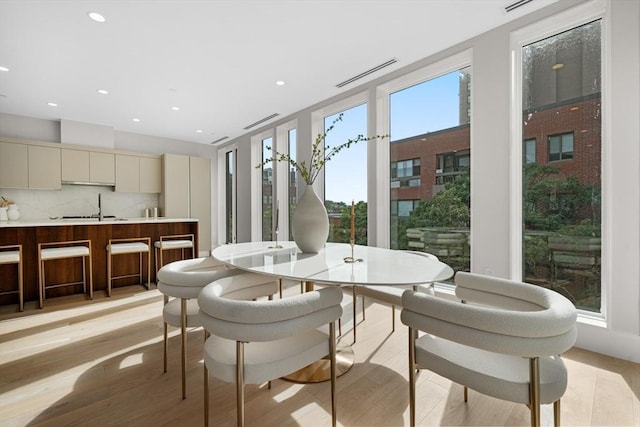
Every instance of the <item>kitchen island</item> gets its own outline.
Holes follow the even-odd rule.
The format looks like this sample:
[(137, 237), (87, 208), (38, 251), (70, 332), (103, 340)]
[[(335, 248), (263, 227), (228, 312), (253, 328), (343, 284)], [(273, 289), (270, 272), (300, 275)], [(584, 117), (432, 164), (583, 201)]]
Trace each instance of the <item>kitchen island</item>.
[[(38, 301), (38, 244), (43, 243), (63, 241), (90, 240), (91, 244), (93, 288), (95, 292), (105, 291), (107, 287), (107, 254), (106, 249), (109, 239), (141, 237), (149, 237), (152, 245), (160, 236), (190, 234), (194, 235), (194, 252), (198, 255), (198, 220), (187, 218), (110, 218), (99, 221), (98, 218), (15, 221), (0, 221), (0, 246), (21, 244), (24, 258), (24, 301)], [(50, 263), (45, 263), (47, 283), (64, 283), (77, 280), (82, 274), (81, 263), (76, 259), (65, 259)], [(0, 265), (0, 292), (16, 288), (18, 271), (14, 265)], [(118, 271), (136, 271), (139, 259), (137, 254), (119, 256), (114, 268)], [(52, 289), (47, 291), (47, 298), (78, 293), (82, 293), (82, 285), (77, 285)], [(0, 305), (17, 304), (17, 295), (0, 295)], [(138, 283), (137, 278), (127, 278), (114, 282), (114, 287), (133, 285)], [(164, 256), (164, 263), (170, 262), (178, 258), (179, 252), (168, 251)], [(151, 268), (151, 282), (155, 282), (154, 252), (152, 247), (150, 256)]]

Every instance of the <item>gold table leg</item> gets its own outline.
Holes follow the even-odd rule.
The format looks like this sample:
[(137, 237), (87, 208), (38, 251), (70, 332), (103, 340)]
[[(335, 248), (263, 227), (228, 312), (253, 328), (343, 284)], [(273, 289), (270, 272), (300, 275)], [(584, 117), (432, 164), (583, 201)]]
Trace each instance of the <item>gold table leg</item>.
[[(321, 359), (281, 379), (296, 383), (315, 383), (331, 380), (331, 365), (329, 355), (325, 358)], [(353, 366), (355, 358), (352, 348), (346, 344), (338, 343), (336, 353), (336, 377), (343, 375)]]
[[(328, 354), (326, 357), (315, 362), (281, 379), (297, 383), (313, 383), (327, 381), (331, 379), (331, 364)], [(342, 343), (338, 343), (336, 350), (336, 377), (343, 375), (353, 366), (355, 358), (352, 347)], [(304, 281), (304, 286), (305, 292), (314, 291), (314, 281)]]

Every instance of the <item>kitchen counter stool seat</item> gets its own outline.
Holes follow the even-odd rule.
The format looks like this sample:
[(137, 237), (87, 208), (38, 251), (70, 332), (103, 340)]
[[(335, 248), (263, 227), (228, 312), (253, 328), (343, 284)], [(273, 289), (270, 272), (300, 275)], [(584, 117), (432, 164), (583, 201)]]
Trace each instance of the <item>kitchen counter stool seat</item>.
[(18, 271), (17, 272), (17, 290), (12, 290), (0, 291), (0, 295), (18, 294), (19, 302), (19, 311), (23, 312), (24, 308), (23, 281), (23, 266), (22, 245), (16, 244), (18, 245), (8, 245), (0, 246), (0, 264), (17, 264)]
[[(92, 263), (91, 250), (91, 240), (77, 240), (75, 241), (65, 241), (42, 243), (38, 243), (38, 273), (39, 295), (39, 307), (42, 308), (46, 297), (46, 289), (83, 284), (83, 293), (87, 293), (87, 281), (89, 289), (89, 298), (93, 299)], [(45, 262), (71, 258), (82, 258), (82, 281), (54, 284), (47, 285), (45, 275)], [(88, 263), (88, 275), (86, 266)]]
[[(114, 280), (132, 277), (139, 277), (141, 286), (143, 283), (143, 256), (146, 252), (147, 260), (147, 280), (146, 287), (150, 290), (151, 266), (150, 253), (151, 239), (148, 237), (135, 237), (133, 238), (111, 239), (110, 238), (106, 247), (107, 253), (107, 295), (111, 297), (112, 287), (112, 283)], [(139, 254), (139, 268), (137, 273), (133, 274), (126, 274), (118, 276), (113, 276), (113, 257), (118, 255), (133, 254)]]
[(154, 242), (154, 253), (156, 276), (159, 269), (164, 266), (163, 257), (163, 252), (169, 250), (181, 250), (181, 259), (185, 260), (185, 250), (191, 250), (191, 259), (195, 258), (194, 234), (184, 234), (180, 235), (168, 235), (160, 236), (160, 240)]

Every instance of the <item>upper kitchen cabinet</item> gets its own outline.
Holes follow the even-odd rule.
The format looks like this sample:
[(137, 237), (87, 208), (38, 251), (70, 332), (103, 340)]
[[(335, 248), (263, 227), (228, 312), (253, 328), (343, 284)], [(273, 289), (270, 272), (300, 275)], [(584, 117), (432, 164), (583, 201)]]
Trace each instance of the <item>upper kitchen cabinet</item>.
[(28, 188), (28, 145), (0, 141), (0, 188)]
[(160, 158), (154, 157), (138, 156), (132, 155), (116, 154), (115, 159), (116, 171), (115, 182), (115, 190), (119, 192), (132, 192), (155, 193), (160, 193), (161, 189), (161, 162)]
[(61, 148), (62, 170), (62, 182), (114, 185), (115, 181), (115, 157), (113, 153), (97, 152), (79, 149)]
[(140, 192), (147, 193), (161, 193), (161, 158), (143, 157), (139, 157), (140, 173)]
[(0, 188), (45, 189), (61, 189), (61, 159), (60, 148), (42, 145), (17, 143), (6, 141), (0, 141)]
[(28, 145), (29, 176), (29, 189), (61, 189), (61, 148), (35, 145)]
[(95, 152), (91, 151), (89, 154), (89, 175), (90, 182), (94, 183), (107, 184), (111, 185), (115, 184), (115, 155), (112, 153)]

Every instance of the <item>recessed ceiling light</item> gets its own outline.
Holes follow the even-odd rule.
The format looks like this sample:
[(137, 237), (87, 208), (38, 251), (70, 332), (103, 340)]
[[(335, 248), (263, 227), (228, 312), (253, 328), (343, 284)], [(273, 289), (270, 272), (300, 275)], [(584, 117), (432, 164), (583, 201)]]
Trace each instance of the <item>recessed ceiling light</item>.
[(204, 132), (200, 129), (197, 129), (196, 131), (197, 133), (201, 133)]
[(0, 66), (0, 71), (8, 72), (9, 70), (9, 69), (3, 66)]
[(53, 107), (57, 107), (58, 105), (58, 104), (53, 102), (49, 102), (46, 104)]
[(104, 16), (97, 12), (88, 12), (88, 16), (94, 21), (97, 22), (102, 23), (106, 22), (106, 18)]
[(180, 109), (181, 108), (177, 106), (174, 106), (170, 108), (175, 111), (179, 111)]
[(140, 122), (140, 119), (138, 118), (133, 118), (132, 121), (136, 122)]
[(281, 80), (277, 80), (279, 81), (276, 81), (276, 85), (281, 86), (285, 85), (285, 82)]
[(107, 90), (102, 89), (98, 89), (97, 91), (100, 95), (101, 94), (105, 95), (109, 93)]

